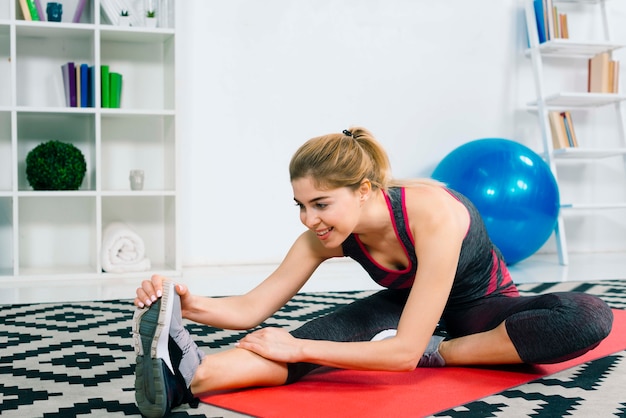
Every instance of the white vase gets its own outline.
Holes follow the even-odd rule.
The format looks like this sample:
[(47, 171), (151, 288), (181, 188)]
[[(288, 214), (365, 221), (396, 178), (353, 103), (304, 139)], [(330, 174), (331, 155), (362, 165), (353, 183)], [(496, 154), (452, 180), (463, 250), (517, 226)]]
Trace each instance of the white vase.
[(131, 24), (130, 16), (121, 16), (119, 17), (118, 26), (128, 27), (132, 25)]
[(145, 26), (149, 28), (156, 28), (157, 26), (157, 19), (155, 18), (146, 17), (145, 22)]

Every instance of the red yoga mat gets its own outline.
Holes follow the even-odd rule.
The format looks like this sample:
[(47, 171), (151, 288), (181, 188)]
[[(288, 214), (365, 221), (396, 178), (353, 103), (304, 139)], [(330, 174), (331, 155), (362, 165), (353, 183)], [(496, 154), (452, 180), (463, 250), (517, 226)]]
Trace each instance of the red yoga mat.
[(202, 398), (203, 402), (257, 417), (316, 417), (416, 417), (428, 415), (476, 400), (531, 381), (626, 349), (626, 310), (613, 310), (615, 316), (612, 332), (599, 346), (579, 358), (557, 364), (536, 366), (523, 365), (492, 368), (449, 367), (441, 368), (419, 368), (409, 373), (353, 371), (322, 368), (294, 384), (276, 387), (252, 389), (207, 395)]

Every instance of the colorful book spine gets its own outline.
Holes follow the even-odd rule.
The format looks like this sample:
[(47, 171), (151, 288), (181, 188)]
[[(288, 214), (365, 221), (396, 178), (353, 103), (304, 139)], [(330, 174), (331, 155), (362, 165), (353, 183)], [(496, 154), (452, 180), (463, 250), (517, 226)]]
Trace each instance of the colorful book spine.
[(80, 64), (80, 86), (81, 86), (80, 90), (81, 94), (80, 107), (90, 107), (88, 103), (89, 87), (89, 79), (88, 75), (89, 67), (87, 64)]
[(110, 69), (109, 65), (101, 65), (101, 108), (110, 108)]
[(66, 106), (69, 107), (71, 103), (70, 98), (70, 88), (69, 67), (69, 63), (66, 63), (61, 66), (62, 75), (64, 88), (65, 100)]
[(87, 0), (79, 0), (72, 20), (73, 23), (79, 23), (81, 19), (85, 5)]
[(96, 75), (94, 66), (89, 66), (88, 71), (88, 107), (95, 107), (96, 97)]
[(544, 15), (544, 7), (543, 0), (534, 0), (534, 7), (536, 18), (539, 43), (544, 43), (546, 40), (546, 29)]
[(550, 111), (548, 114), (551, 129), (553, 146), (554, 149), (566, 148), (569, 146), (568, 141), (567, 134), (564, 123), (563, 119), (560, 114), (556, 111)]
[(612, 93), (610, 74), (610, 56), (608, 52), (603, 52), (589, 59), (588, 64), (588, 92), (595, 93)]
[(122, 74), (114, 72), (110, 72), (110, 108), (121, 108), (122, 81)]
[(66, 106), (71, 107), (77, 107), (77, 87), (76, 83), (77, 75), (77, 68), (74, 62), (69, 62), (61, 66), (63, 79), (66, 104)]
[(34, 0), (26, 0), (27, 4), (31, 17), (32, 21), (40, 21), (39, 13), (38, 13)]
[(27, 0), (19, 0), (20, 4), (21, 12), (22, 10), (23, 19), (27, 21), (31, 21), (32, 17), (29, 9), (28, 6)]
[(74, 107), (82, 107), (82, 103), (81, 102), (82, 98), (82, 94), (81, 90), (82, 86), (81, 77), (80, 65), (76, 65), (75, 67), (76, 77), (76, 106)]
[(571, 115), (569, 111), (561, 112), (561, 117), (563, 118), (563, 122), (566, 128), (568, 136), (568, 139), (570, 147), (578, 147), (578, 143), (577, 138), (575, 133), (572, 119)]
[(68, 65), (69, 65), (68, 69), (69, 73), (69, 87), (70, 103), (70, 107), (77, 107), (77, 102), (76, 79), (76, 68), (74, 62), (69, 62)]
[(44, 10), (42, 6), (41, 0), (34, 0), (35, 4), (39, 17), (41, 21), (47, 21), (47, 18)]

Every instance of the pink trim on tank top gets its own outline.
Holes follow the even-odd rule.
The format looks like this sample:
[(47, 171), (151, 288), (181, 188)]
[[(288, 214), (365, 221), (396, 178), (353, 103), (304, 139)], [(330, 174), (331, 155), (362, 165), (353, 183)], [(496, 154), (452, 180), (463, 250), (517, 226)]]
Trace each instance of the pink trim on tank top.
[[(358, 234), (355, 234), (355, 239), (362, 251), (368, 259), (380, 269), (392, 273), (403, 274), (409, 272), (412, 268), (412, 262), (407, 249), (398, 233), (398, 229), (390, 200), (386, 193), (383, 191), (385, 199), (394, 230), (394, 232), (408, 260), (408, 264), (406, 268), (402, 270), (390, 269), (378, 263), (371, 255), (359, 238)], [(412, 235), (408, 226), (408, 220), (406, 216), (406, 211), (404, 195), (404, 188), (401, 188), (401, 202), (405, 223), (405, 228), (413, 245), (414, 243)], [(379, 284), (383, 286), (387, 286), (381, 281)]]
[(519, 296), (519, 292), (514, 284), (507, 267), (503, 260), (498, 259), (497, 255), (493, 249), (491, 250), (493, 261), (492, 268), (490, 274), (490, 280), (486, 295), (489, 295), (493, 293), (498, 289), (497, 274), (499, 267), (502, 274), (502, 285), (506, 287), (499, 293), (503, 295), (515, 297)]

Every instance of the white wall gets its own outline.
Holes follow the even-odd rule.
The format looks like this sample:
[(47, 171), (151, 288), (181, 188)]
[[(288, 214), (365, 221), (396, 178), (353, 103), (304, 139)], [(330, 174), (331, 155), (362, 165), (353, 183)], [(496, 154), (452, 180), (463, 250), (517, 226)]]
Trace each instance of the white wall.
[[(356, 123), (371, 129), (388, 150), (396, 177), (429, 176), (438, 161), (455, 147), (472, 139), (501, 136), (537, 146), (536, 121), (518, 108), (533, 93), (528, 64), (520, 52), (525, 41), (521, 4), (515, 0), (442, 0), (438, 1), (412, 0), (184, 0), (177, 16), (177, 34), (183, 42), (179, 55), (179, 131), (182, 142), (182, 232), (183, 264), (187, 266), (238, 263), (273, 263), (280, 260), (301, 230), (286, 170), (290, 156), (309, 137), (342, 130)], [(615, 239), (616, 245), (624, 246), (623, 239)]]

